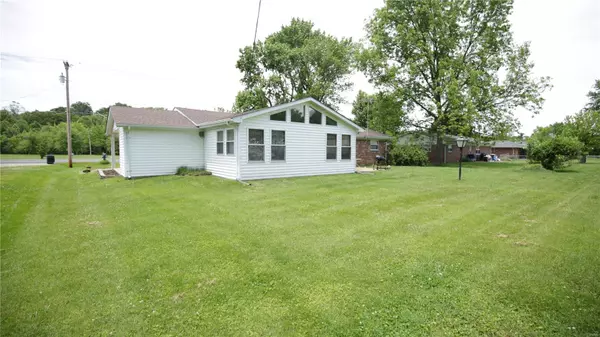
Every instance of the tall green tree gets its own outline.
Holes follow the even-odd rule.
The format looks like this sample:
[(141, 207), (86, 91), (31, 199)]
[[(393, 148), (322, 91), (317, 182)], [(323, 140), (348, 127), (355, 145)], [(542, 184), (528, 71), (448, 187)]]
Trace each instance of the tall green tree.
[(83, 102), (79, 101), (72, 104), (71, 105), (71, 111), (70, 109), (71, 114), (76, 115), (89, 115), (93, 114), (93, 110), (90, 104), (86, 102)]
[(396, 96), (386, 93), (368, 94), (360, 89), (353, 103), (352, 112), (354, 116), (354, 122), (359, 126), (386, 133), (390, 135), (395, 135), (399, 134), (401, 128), (404, 124), (405, 115), (402, 102), (398, 101)]
[(534, 65), (529, 59), (530, 53), (529, 43), (518, 44), (514, 42), (509, 17), (513, 8), (513, 0), (387, 0), (384, 6), (376, 11), (367, 26), (368, 45), (359, 55), (360, 67), (377, 87), (407, 101), (406, 108), (411, 117), (408, 122), (412, 126), (439, 134), (452, 134), (492, 136), (503, 135), (515, 130), (519, 124), (513, 112), (518, 108), (524, 108), (534, 114), (540, 113), (544, 100), (541, 94), (550, 88), (549, 77), (535, 78), (532, 72)]
[(312, 97), (330, 106), (335, 108), (337, 104), (344, 102), (341, 94), (352, 86), (348, 76), (352, 70), (352, 57), (354, 49), (354, 45), (351, 40), (346, 38), (338, 39), (315, 28), (312, 22), (299, 19), (293, 19), (289, 25), (283, 26), (281, 30), (267, 37), (264, 42), (259, 41), (254, 45), (240, 49), (240, 57), (235, 66), (243, 73), (241, 81), (245, 86), (244, 90), (237, 94), (233, 109), (238, 112), (262, 108), (292, 101), (299, 98)]

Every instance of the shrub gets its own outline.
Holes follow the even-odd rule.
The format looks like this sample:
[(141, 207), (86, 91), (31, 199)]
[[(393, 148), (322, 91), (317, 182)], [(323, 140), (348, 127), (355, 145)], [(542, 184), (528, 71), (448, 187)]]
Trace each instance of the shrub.
[(185, 176), (200, 176), (211, 175), (212, 173), (203, 169), (202, 169), (183, 166), (177, 169), (176, 174), (176, 175)]
[(559, 170), (569, 165), (569, 161), (578, 158), (582, 151), (583, 145), (577, 138), (565, 136), (557, 136), (534, 141), (528, 144), (528, 156), (531, 162), (536, 163), (540, 163), (542, 167), (548, 170)]
[(391, 161), (394, 165), (405, 166), (426, 166), (429, 162), (428, 156), (424, 149), (418, 145), (396, 145), (390, 152)]
[(100, 162), (99, 160), (99, 164), (105, 165), (110, 164), (110, 161), (106, 160), (101, 160)]

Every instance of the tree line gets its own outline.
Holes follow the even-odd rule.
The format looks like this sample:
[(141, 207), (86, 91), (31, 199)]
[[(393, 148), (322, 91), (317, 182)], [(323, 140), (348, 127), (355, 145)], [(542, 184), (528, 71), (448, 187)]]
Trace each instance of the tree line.
[[(8, 106), (0, 110), (0, 139), (1, 153), (12, 154), (38, 154), (42, 157), (49, 153), (58, 154), (67, 154), (66, 107), (53, 108), (48, 111), (27, 111), (19, 104), (14, 102)], [(72, 123), (71, 127), (73, 154), (99, 154), (110, 151), (110, 139), (105, 134), (108, 111), (108, 106), (94, 111), (88, 102), (76, 102), (71, 105)], [(126, 104), (117, 103), (114, 105), (127, 106)]]
[[(352, 113), (357, 124), (395, 136), (405, 131), (418, 131), (436, 135), (440, 142), (446, 134), (483, 139), (505, 139), (516, 134), (520, 126), (515, 112), (523, 109), (529, 114), (539, 114), (545, 101), (542, 94), (551, 89), (550, 78), (533, 76), (534, 65), (530, 58), (530, 42), (514, 42), (509, 17), (513, 10), (513, 0), (395, 0), (386, 2), (367, 20), (365, 41), (358, 43), (349, 38), (337, 38), (315, 27), (313, 22), (297, 18), (264, 39), (240, 49), (236, 67), (241, 73), (242, 90), (237, 93), (232, 110), (238, 112), (260, 109), (311, 96), (336, 110), (344, 102), (343, 93), (354, 86), (349, 76), (357, 71), (363, 72), (376, 89), (374, 93), (359, 92), (353, 103)], [(2, 128), (2, 152), (22, 153), (43, 152), (46, 145), (59, 154), (66, 150), (59, 134), (63, 128), (64, 118), (60, 107), (47, 112), (30, 112), (37, 117), (29, 119), (6, 110), (2, 113), (10, 119)], [(108, 148), (106, 136), (102, 139), (100, 129), (104, 127), (101, 117), (106, 115), (106, 108), (93, 112), (89, 104), (78, 102), (72, 106), (75, 118), (74, 135), (77, 139), (74, 148), (77, 153), (100, 152)], [(50, 112), (62, 113), (59, 118)]]

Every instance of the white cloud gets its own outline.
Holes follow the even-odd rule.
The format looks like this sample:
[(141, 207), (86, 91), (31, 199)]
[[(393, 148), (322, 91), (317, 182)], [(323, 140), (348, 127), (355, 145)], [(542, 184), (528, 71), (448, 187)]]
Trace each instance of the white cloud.
[[(64, 89), (58, 81), (58, 75), (64, 71), (61, 60), (66, 59), (73, 63), (71, 93), (72, 101), (89, 101), (95, 109), (120, 101), (136, 106), (182, 106), (211, 109), (220, 106), (230, 108), (238, 91), (240, 74), (235, 67), (239, 48), (252, 43), (258, 2), (245, 0), (213, 1), (156, 1), (8, 0), (0, 4), (1, 48), (3, 52), (37, 57), (27, 62), (4, 54), (1, 65), (0, 96), (3, 105), (15, 99), (29, 109), (47, 109), (64, 104)], [(553, 76), (554, 89), (546, 95), (548, 100), (542, 114), (532, 120), (527, 113), (522, 115), (524, 131), (529, 132), (537, 125), (558, 121), (581, 108), (585, 102), (585, 95), (595, 79), (600, 77), (594, 57), (600, 54), (600, 24), (594, 19), (600, 16), (599, 2), (592, 0), (578, 0), (568, 3), (558, 0), (548, 1), (516, 0), (513, 21), (516, 40), (532, 42), (533, 59), (536, 63), (536, 74)], [(258, 35), (260, 40), (296, 17), (312, 20), (318, 28), (338, 37), (353, 37), (356, 41), (364, 37), (364, 22), (383, 1), (303, 0), (263, 0)], [(358, 90), (373, 91), (364, 76), (357, 74), (353, 76), (356, 88), (344, 96), (351, 102)], [(341, 112), (350, 116), (351, 104), (342, 106)]]

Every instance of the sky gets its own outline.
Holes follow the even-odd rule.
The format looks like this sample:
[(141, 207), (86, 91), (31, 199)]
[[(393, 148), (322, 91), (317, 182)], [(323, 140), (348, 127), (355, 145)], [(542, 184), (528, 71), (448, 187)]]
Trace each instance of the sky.
[[(258, 0), (185, 1), (119, 0), (0, 0), (0, 107), (16, 100), (28, 110), (45, 110), (65, 105), (65, 90), (58, 77), (64, 70), (62, 60), (67, 60), (74, 66), (70, 69), (71, 101), (88, 101), (95, 110), (119, 102), (141, 107), (171, 107), (178, 106), (201, 109), (232, 108), (236, 93), (243, 88), (239, 81), (241, 75), (235, 66), (241, 47), (253, 44)], [(516, 0), (512, 17), (514, 37), (517, 42), (531, 41), (532, 60), (536, 63), (535, 76), (552, 76), (553, 89), (544, 95), (547, 100), (541, 114), (533, 117), (526, 111), (517, 111), (524, 133), (529, 134), (535, 127), (563, 120), (565, 116), (579, 111), (587, 101), (586, 95), (595, 80), (600, 78), (600, 19), (600, 0)], [(336, 37), (352, 37), (356, 42), (364, 38), (364, 24), (376, 8), (383, 5), (383, 0), (263, 0), (257, 38), (263, 39), (297, 17), (313, 21), (316, 27)], [(340, 106), (340, 112), (351, 118), (351, 104), (358, 90), (373, 92), (373, 88), (361, 73), (353, 73), (354, 88), (343, 95), (349, 103)]]

